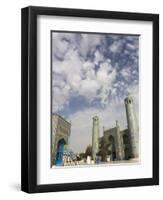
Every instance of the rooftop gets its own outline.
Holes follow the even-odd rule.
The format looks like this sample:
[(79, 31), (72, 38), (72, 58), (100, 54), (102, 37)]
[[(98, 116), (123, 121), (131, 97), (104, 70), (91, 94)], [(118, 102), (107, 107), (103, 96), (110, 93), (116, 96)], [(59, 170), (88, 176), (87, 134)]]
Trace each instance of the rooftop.
[(57, 116), (58, 117), (67, 123), (71, 125), (71, 122), (69, 122), (64, 118), (60, 115), (56, 113), (52, 113), (52, 116)]

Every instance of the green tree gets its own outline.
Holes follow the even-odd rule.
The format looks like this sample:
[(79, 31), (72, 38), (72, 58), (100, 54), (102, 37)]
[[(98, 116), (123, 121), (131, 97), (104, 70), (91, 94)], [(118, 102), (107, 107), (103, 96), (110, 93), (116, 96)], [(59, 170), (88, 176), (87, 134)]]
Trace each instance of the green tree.
[(92, 146), (90, 145), (88, 145), (85, 152), (85, 157), (93, 155), (92, 154)]
[(80, 158), (80, 159), (84, 159), (85, 157), (85, 153), (83, 152), (79, 154)]
[(104, 140), (101, 140), (100, 143), (99, 147), (100, 145), (100, 151), (99, 149), (98, 155), (101, 156), (101, 161), (106, 162), (107, 158), (107, 156), (111, 153), (108, 147), (107, 145), (106, 147)]

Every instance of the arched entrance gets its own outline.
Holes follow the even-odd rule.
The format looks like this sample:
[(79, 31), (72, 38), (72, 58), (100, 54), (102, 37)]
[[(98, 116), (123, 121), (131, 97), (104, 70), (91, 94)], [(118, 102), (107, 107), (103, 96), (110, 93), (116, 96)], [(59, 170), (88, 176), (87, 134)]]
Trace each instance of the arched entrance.
[(113, 161), (116, 160), (116, 154), (115, 141), (114, 137), (111, 135), (109, 137), (109, 142), (110, 146), (109, 144), (110, 148), (109, 147), (111, 154), (111, 158), (109, 158)]
[(124, 150), (124, 158), (125, 160), (129, 160), (130, 159), (130, 155), (129, 142), (129, 136), (125, 134), (123, 136)]
[(64, 147), (65, 143), (64, 139), (62, 139), (58, 141), (57, 149), (55, 163), (57, 165), (63, 165), (63, 161)]
[(125, 156), (125, 160), (129, 160), (130, 158), (130, 152), (129, 148), (126, 147), (124, 150)]

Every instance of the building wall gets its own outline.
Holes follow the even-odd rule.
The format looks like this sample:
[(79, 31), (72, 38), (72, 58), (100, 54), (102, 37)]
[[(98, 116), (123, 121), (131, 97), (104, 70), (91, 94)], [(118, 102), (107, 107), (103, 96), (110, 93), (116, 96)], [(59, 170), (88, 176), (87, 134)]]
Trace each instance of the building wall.
[(55, 160), (57, 151), (58, 143), (61, 139), (64, 139), (65, 144), (68, 145), (70, 135), (71, 131), (71, 124), (62, 117), (56, 114), (53, 114), (52, 117), (52, 136), (51, 141), (52, 141), (51, 145), (52, 149), (51, 160), (51, 164), (52, 166)]
[[(104, 129), (103, 137), (100, 137), (99, 140), (99, 152), (103, 150), (101, 149), (105, 149), (105, 152), (103, 151), (106, 155), (106, 151), (108, 156), (113, 154), (109, 152), (112, 151), (112, 141), (111, 141), (108, 139), (112, 137), (114, 140), (115, 148), (116, 158), (113, 160), (127, 160), (131, 158), (133, 158), (131, 142), (130, 135), (128, 129), (127, 129), (120, 131), (120, 130), (119, 126), (111, 129), (105, 130)], [(105, 159), (102, 160), (106, 161), (106, 156), (105, 154)]]
[[(109, 155), (111, 156), (111, 160), (126, 160), (131, 158), (132, 152), (130, 141), (130, 139), (128, 129), (121, 131), (120, 130), (119, 126), (117, 126), (111, 129), (105, 130), (104, 129), (103, 137), (99, 138), (99, 151), (101, 151), (103, 147), (106, 150), (105, 153), (107, 152), (107, 155)], [(114, 156), (116, 157), (112, 158), (113, 154), (113, 152), (112, 151), (115, 151)], [(105, 158), (104, 161), (106, 161), (106, 156), (105, 154)], [(113, 145), (115, 145), (115, 149), (114, 150)]]
[(124, 155), (124, 159), (127, 160), (131, 158), (132, 158), (132, 151), (130, 137), (128, 129), (124, 129), (126, 130), (122, 130), (120, 133), (123, 141), (123, 147)]
[[(122, 138), (120, 134), (120, 130), (119, 126), (117, 126), (113, 128), (108, 130), (104, 130), (104, 137), (103, 137), (105, 146), (108, 150), (108, 153), (112, 153), (110, 155), (115, 157), (110, 159), (115, 160), (122, 160), (124, 159), (123, 144)], [(113, 152), (114, 150), (114, 154), (113, 156)]]

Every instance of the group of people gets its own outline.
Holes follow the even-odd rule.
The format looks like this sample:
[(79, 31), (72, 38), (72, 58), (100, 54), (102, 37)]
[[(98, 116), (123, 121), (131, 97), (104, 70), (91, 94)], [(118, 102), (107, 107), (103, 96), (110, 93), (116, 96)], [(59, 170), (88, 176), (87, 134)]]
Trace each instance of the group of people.
[(76, 165), (89, 164), (87, 165), (92, 164), (100, 164), (101, 160), (99, 156), (98, 155), (94, 161), (93, 159), (92, 161), (91, 156), (87, 156), (86, 158), (82, 158), (78, 155), (80, 154), (77, 154), (73, 156), (68, 155), (64, 155), (63, 158), (63, 166), (74, 166)]
[(82, 161), (79, 155), (79, 154), (74, 155), (76, 154), (64, 154), (63, 159), (63, 164), (64, 166), (79, 165), (81, 162)]

